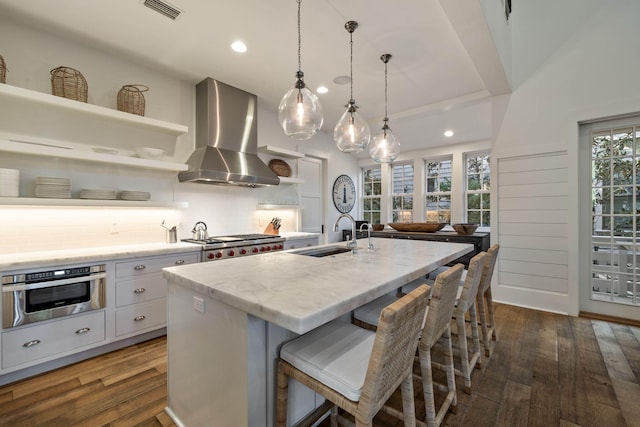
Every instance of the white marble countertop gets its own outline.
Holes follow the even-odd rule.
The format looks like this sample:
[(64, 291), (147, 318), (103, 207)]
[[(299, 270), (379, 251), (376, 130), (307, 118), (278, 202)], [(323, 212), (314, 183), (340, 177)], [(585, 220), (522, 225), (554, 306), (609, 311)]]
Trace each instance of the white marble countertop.
[[(466, 244), (379, 238), (372, 238), (375, 249), (369, 252), (362, 244), (357, 254), (347, 253), (319, 258), (294, 254), (300, 249), (225, 260), (213, 263), (201, 263), (163, 269), (163, 276), (169, 280), (170, 285), (184, 286), (296, 333), (304, 333), (340, 316), (441, 266), (452, 261), (473, 250), (473, 245)], [(341, 242), (317, 247), (345, 245)]]
[(153, 243), (85, 248), (16, 253), (0, 255), (0, 271), (6, 271), (30, 268), (38, 268), (104, 260), (115, 260), (129, 258), (191, 252), (198, 252), (202, 251), (202, 246), (197, 244), (179, 242), (177, 243)]

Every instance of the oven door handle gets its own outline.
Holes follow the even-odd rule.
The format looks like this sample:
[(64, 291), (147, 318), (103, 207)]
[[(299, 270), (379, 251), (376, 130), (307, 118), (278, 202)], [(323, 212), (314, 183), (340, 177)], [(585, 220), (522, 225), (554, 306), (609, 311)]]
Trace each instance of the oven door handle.
[(29, 284), (3, 285), (2, 290), (3, 293), (8, 292), (13, 292), (17, 291), (30, 290), (76, 283), (87, 281), (90, 281), (107, 278), (107, 273), (99, 273), (86, 276), (72, 278), (41, 282)]

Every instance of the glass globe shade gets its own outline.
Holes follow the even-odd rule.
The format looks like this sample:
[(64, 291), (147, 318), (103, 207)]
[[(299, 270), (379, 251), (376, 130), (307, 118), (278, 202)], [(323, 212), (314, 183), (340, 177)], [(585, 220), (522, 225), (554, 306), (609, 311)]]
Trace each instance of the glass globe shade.
[(323, 121), (323, 117), (322, 108), (316, 95), (305, 86), (299, 89), (295, 87), (289, 90), (282, 99), (279, 106), (278, 113), (279, 121), (285, 134), (293, 139), (302, 140), (306, 140), (310, 138), (321, 128)]
[(369, 146), (369, 153), (371, 158), (377, 162), (384, 163), (389, 163), (396, 159), (400, 150), (400, 143), (389, 127), (385, 124), (381, 130), (373, 137)]
[(334, 129), (334, 140), (339, 150), (346, 153), (356, 153), (364, 150), (369, 143), (370, 137), (370, 130), (366, 121), (356, 112), (354, 107), (350, 105), (337, 123)]

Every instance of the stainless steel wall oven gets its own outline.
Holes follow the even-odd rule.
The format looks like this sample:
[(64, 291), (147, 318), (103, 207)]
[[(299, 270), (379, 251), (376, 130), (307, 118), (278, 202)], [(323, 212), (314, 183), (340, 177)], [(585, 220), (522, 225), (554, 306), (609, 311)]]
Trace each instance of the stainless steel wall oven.
[(21, 325), (103, 308), (105, 306), (106, 264), (68, 268), (55, 269), (12, 275), (2, 276), (3, 328), (11, 328)]

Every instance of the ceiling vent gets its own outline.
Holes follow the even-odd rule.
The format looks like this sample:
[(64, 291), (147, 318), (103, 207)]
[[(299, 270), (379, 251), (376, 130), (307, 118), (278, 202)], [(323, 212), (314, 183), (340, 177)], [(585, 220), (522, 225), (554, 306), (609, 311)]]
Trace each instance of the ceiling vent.
[(183, 11), (172, 5), (166, 2), (158, 0), (144, 0), (144, 5), (157, 12), (175, 21), (183, 12)]

